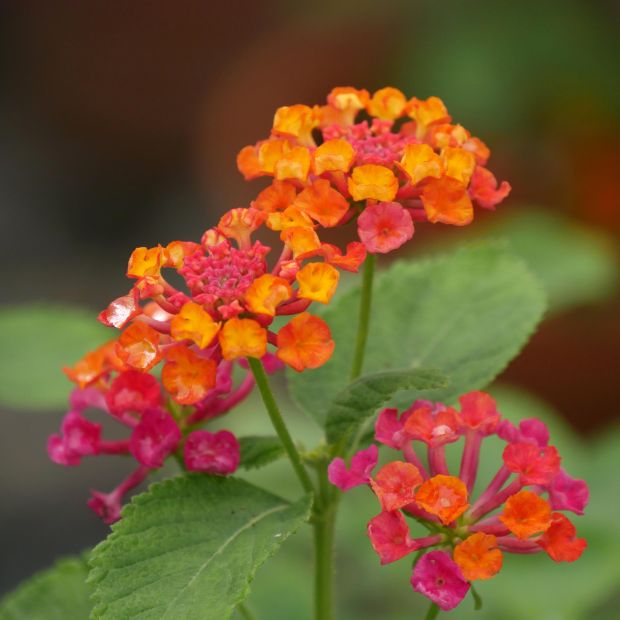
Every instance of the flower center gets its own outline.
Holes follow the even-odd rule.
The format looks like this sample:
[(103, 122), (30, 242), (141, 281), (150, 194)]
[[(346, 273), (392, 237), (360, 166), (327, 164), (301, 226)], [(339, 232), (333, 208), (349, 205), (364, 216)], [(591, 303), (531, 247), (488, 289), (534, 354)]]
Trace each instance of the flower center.
[(183, 277), (195, 301), (203, 305), (215, 318), (219, 318), (219, 309), (223, 306), (229, 307), (235, 301), (241, 301), (244, 295), (254, 280), (266, 272), (265, 256), (270, 249), (257, 241), (250, 249), (238, 249), (231, 246), (227, 243), (222, 243), (209, 249), (209, 254), (205, 254), (202, 249), (190, 254), (185, 258), (183, 266), (179, 271)]

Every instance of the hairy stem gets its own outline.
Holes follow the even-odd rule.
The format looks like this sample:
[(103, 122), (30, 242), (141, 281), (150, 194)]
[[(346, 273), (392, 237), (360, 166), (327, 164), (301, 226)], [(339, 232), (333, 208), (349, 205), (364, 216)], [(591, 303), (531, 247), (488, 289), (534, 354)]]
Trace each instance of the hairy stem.
[(371, 311), (373, 282), (375, 266), (375, 255), (368, 253), (364, 266), (363, 280), (359, 309), (358, 326), (355, 349), (350, 376), (351, 381), (357, 379), (361, 374), (363, 367)]
[(305, 491), (309, 493), (314, 493), (314, 486), (306, 469), (303, 464), (299, 453), (291, 437), (277, 404), (272, 391), (269, 385), (268, 379), (261, 362), (255, 358), (247, 358), (250, 367), (254, 376), (266, 409), (276, 432), (281, 441), (295, 471)]

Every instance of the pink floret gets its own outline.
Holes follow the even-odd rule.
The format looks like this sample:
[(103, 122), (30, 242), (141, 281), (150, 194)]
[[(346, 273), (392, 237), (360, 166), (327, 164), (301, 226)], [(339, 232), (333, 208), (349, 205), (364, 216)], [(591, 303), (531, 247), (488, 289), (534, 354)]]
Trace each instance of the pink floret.
[(130, 440), (130, 451), (137, 461), (150, 468), (158, 468), (162, 466), (166, 457), (175, 450), (181, 439), (181, 433), (175, 419), (168, 413), (161, 409), (149, 409), (143, 415), (141, 420), (132, 433)]
[(347, 491), (355, 487), (369, 483), (372, 471), (376, 465), (378, 460), (378, 451), (377, 446), (373, 444), (368, 448), (358, 452), (351, 458), (351, 466), (347, 469), (345, 462), (342, 458), (335, 458), (330, 464), (328, 468), (328, 477), (330, 482), (336, 486), (342, 491)]
[(224, 475), (233, 473), (238, 467), (240, 459), (240, 451), (239, 444), (235, 436), (230, 432), (225, 430), (213, 433), (203, 430), (191, 432), (187, 437), (184, 448), (184, 458), (186, 467), (190, 471), (197, 471), (212, 474)]
[(442, 610), (447, 611), (456, 607), (463, 599), (469, 590), (470, 585), (464, 578), (458, 565), (453, 561), (448, 553), (441, 551), (430, 551), (420, 558), (413, 571), (411, 582), (414, 590), (422, 594), (438, 605)]

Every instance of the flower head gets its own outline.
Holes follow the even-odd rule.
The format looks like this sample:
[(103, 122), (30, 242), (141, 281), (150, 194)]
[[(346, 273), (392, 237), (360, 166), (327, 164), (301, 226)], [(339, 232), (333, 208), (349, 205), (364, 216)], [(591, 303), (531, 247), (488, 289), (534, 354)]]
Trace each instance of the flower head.
[[(412, 238), (414, 220), (461, 226), (471, 223), (474, 216), (474, 202), (484, 209), (493, 209), (510, 193), (510, 185), (504, 181), (500, 184), (486, 167), (490, 154), (489, 147), (459, 124), (451, 124), (451, 118), (443, 102), (437, 97), (407, 99), (404, 93), (393, 87), (382, 88), (373, 93), (351, 87), (336, 87), (328, 94), (326, 105), (313, 107), (303, 104), (280, 107), (276, 112), (270, 136), (251, 146), (243, 147), (238, 156), (238, 167), (247, 180), (262, 176), (274, 176), (273, 184), (259, 194), (252, 206), (268, 212), (282, 211), (293, 204), (307, 214), (322, 228), (337, 226), (359, 217), (358, 236), (371, 253), (390, 252)], [(363, 217), (368, 210), (374, 210), (377, 202), (398, 204), (401, 214), (390, 224), (390, 242), (379, 243), (375, 240), (377, 227), (372, 221), (378, 215)], [(356, 118), (363, 112), (370, 119), (366, 120)]]
[[(422, 555), (414, 562), (412, 587), (446, 611), (457, 606), (468, 591), (472, 580), (493, 578), (502, 569), (505, 553), (535, 553), (544, 551), (556, 562), (577, 560), (586, 546), (586, 541), (577, 537), (574, 525), (558, 510), (569, 510), (582, 515), (589, 499), (586, 482), (570, 477), (561, 467), (557, 449), (549, 445), (549, 431), (543, 423), (534, 419), (523, 420), (517, 426), (502, 418), (494, 398), (483, 392), (475, 391), (460, 396), (458, 408), (419, 399), (400, 414), (395, 408), (386, 408), (379, 413), (375, 426), (375, 441), (402, 452), (404, 460), (389, 461), (372, 477), (372, 470), (377, 462), (377, 449), (372, 445), (359, 455), (373, 454), (372, 462), (348, 469), (340, 457), (330, 464), (330, 482), (343, 491), (369, 483), (379, 502), (381, 512), (368, 523), (367, 532), (372, 546), (383, 564), (399, 560), (417, 549)], [(507, 443), (497, 472), (484, 490), (477, 495), (474, 490), (482, 442), (489, 435)], [(458, 472), (451, 473), (445, 451), (461, 439), (465, 440)], [(423, 525), (422, 536), (415, 537), (416, 523)], [(421, 458), (420, 447), (426, 451), (428, 459)]]
[[(114, 300), (98, 316), (106, 326), (120, 330), (118, 337), (86, 355), (64, 373), (78, 386), (60, 433), (51, 436), (47, 445), (50, 458), (61, 465), (78, 465), (83, 457), (106, 454), (130, 454), (146, 473), (162, 466), (167, 458), (183, 453), (187, 469), (222, 475), (234, 472), (239, 464), (239, 446), (228, 430), (213, 434), (199, 426), (225, 413), (249, 395), (255, 383), (246, 358), (258, 358), (267, 372), (277, 372), (286, 364), (299, 372), (319, 367), (329, 360), (335, 346), (327, 323), (306, 311), (313, 302), (328, 304), (336, 293), (341, 269), (357, 271), (367, 252), (361, 242), (350, 242), (345, 250), (320, 241), (314, 228), (337, 225), (350, 212), (349, 202), (324, 179), (316, 178), (304, 187), (309, 170), (312, 132), (319, 121), (319, 110), (294, 107), (279, 110), (275, 122), (276, 140), (264, 142), (252, 153), (246, 150), (239, 158), (248, 178), (264, 170), (275, 178), (248, 208), (231, 209), (200, 237), (200, 242), (178, 240), (151, 248), (139, 247), (131, 253), (126, 274), (132, 281), (130, 292)], [(117, 441), (102, 440), (102, 427), (81, 415), (84, 409), (94, 405), (131, 430), (129, 438)], [(118, 518), (125, 491), (106, 494), (95, 492), (89, 504), (108, 522)], [(252, 238), (263, 227), (280, 232), (281, 242), (269, 261), (272, 248)], [(272, 328), (277, 317), (286, 317), (277, 332)], [(325, 149), (326, 158), (338, 155)], [(235, 365), (243, 369), (238, 380)]]

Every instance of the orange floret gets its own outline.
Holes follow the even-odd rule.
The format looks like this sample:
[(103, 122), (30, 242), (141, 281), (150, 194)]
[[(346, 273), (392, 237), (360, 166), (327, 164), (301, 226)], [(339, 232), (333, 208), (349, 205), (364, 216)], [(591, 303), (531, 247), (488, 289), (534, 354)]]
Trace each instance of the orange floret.
[(290, 136), (297, 138), (300, 144), (311, 146), (315, 145), (312, 135), (312, 130), (318, 126), (317, 111), (306, 105), (298, 104), (291, 106), (284, 106), (277, 109), (274, 117), (273, 128), (274, 133), (279, 135)]
[(136, 321), (123, 331), (117, 342), (117, 353), (119, 358), (126, 364), (135, 369), (143, 371), (148, 371), (161, 360), (162, 354), (159, 348), (160, 334), (154, 329), (145, 323)]
[(325, 172), (335, 171), (348, 172), (355, 158), (355, 151), (352, 145), (348, 141), (341, 139), (332, 139), (326, 141), (318, 147), (314, 153), (313, 167), (315, 174), (319, 175)]
[(292, 183), (284, 181), (274, 180), (271, 185), (260, 192), (256, 198), (251, 204), (253, 208), (270, 213), (284, 210), (292, 204), (296, 196), (296, 188)]
[(166, 261), (166, 253), (163, 247), (159, 245), (153, 248), (139, 247), (133, 251), (128, 262), (127, 276), (131, 278), (140, 278), (148, 276), (155, 277), (159, 277), (161, 269), (164, 265)]
[(210, 228), (205, 231), (202, 236), (201, 241), (202, 246), (208, 249), (227, 241), (227, 238), (216, 228)]
[(270, 140), (260, 145), (258, 152), (258, 158), (261, 169), (265, 174), (273, 175), (277, 180), (295, 179), (305, 182), (310, 168), (311, 158), (309, 149), (303, 146), (295, 146), (286, 140)]
[(460, 182), (465, 186), (469, 185), (476, 163), (474, 155), (465, 149), (457, 147), (445, 147), (441, 153), (441, 157), (445, 170), (446, 175)]
[(295, 258), (301, 255), (311, 252), (320, 248), (321, 244), (319, 239), (315, 231), (309, 228), (301, 227), (285, 228), (280, 235), (281, 240), (291, 249)]
[(429, 129), (427, 139), (432, 147), (437, 149), (441, 149), (447, 146), (463, 146), (466, 141), (471, 138), (469, 131), (459, 124), (454, 125), (447, 123), (433, 124)]
[(567, 517), (560, 513), (553, 513), (550, 526), (538, 542), (538, 543), (548, 554), (555, 562), (573, 562), (579, 558), (587, 546), (587, 543), (585, 539), (576, 538), (576, 528)]
[(289, 299), (292, 295), (292, 290), (290, 285), (285, 279), (269, 274), (265, 274), (254, 280), (245, 294), (245, 300), (249, 310), (255, 313), (271, 316), (275, 316), (277, 307), (281, 303)]
[(214, 321), (210, 314), (204, 310), (202, 306), (191, 301), (184, 304), (179, 313), (172, 318), (170, 322), (171, 334), (172, 338), (177, 341), (189, 339), (202, 349), (210, 345), (220, 328), (221, 323)]
[(281, 231), (290, 228), (313, 228), (314, 224), (310, 217), (295, 205), (292, 205), (281, 212), (269, 213), (266, 224), (269, 229), (276, 231)]
[(275, 169), (275, 178), (279, 180), (294, 179), (305, 182), (309, 173), (311, 162), (311, 154), (307, 147), (300, 146), (290, 149), (277, 163)]
[(421, 197), (424, 208), (429, 221), (434, 223), (438, 222), (460, 226), (470, 224), (473, 220), (473, 206), (465, 186), (460, 182), (445, 175), (438, 179), (429, 179), (424, 187)]
[(519, 538), (526, 539), (535, 534), (542, 533), (549, 529), (551, 522), (551, 508), (548, 502), (535, 493), (527, 490), (523, 490), (507, 498), (503, 513), (498, 517), (508, 528), (513, 533)]
[(300, 209), (324, 227), (332, 227), (337, 225), (349, 208), (348, 202), (339, 192), (332, 188), (327, 180), (321, 179), (317, 179), (313, 184), (302, 191), (297, 197), (293, 205)]
[(413, 502), (415, 498), (415, 490), (422, 482), (422, 477), (417, 467), (410, 463), (398, 461), (394, 461), (387, 464), (381, 468), (375, 477), (371, 481), (371, 486), (378, 498), (383, 509), (387, 511), (397, 510)]
[(331, 244), (322, 244), (321, 249), (326, 262), (347, 271), (357, 272), (360, 266), (365, 260), (367, 253), (366, 249), (363, 243), (354, 241), (347, 244), (346, 252), (343, 254), (338, 247)]
[(398, 89), (391, 87), (385, 87), (375, 92), (367, 105), (367, 110), (369, 114), (384, 120), (393, 120), (401, 116), (406, 106), (407, 102), (403, 93)]
[(411, 182), (414, 185), (429, 177), (439, 178), (443, 172), (443, 165), (440, 157), (435, 153), (431, 147), (426, 144), (409, 144), (405, 147), (399, 167), (404, 172)]
[(490, 156), (490, 150), (487, 146), (483, 141), (476, 137), (471, 137), (463, 144), (463, 148), (470, 152), (474, 154), (477, 164), (482, 166), (486, 164)]
[(441, 99), (437, 97), (432, 96), (425, 100), (421, 100), (414, 97), (407, 103), (407, 113), (416, 123), (416, 135), (419, 139), (424, 138), (428, 130), (429, 126), (440, 123), (448, 123), (451, 119), (446, 107)]
[(494, 535), (478, 532), (469, 537), (454, 548), (453, 559), (459, 567), (464, 577), (469, 581), (476, 580), (483, 580), (491, 578), (501, 570), (503, 562), (503, 554), (497, 547), (497, 540)]
[(251, 234), (263, 224), (268, 214), (253, 208), (234, 208), (225, 213), (220, 219), (217, 227), (219, 231), (227, 237), (235, 239), (240, 247), (244, 248), (249, 246), (251, 242)]
[(280, 139), (272, 139), (264, 142), (259, 145), (257, 151), (257, 158), (260, 171), (264, 174), (274, 175), (278, 163), (292, 147), (288, 140)]
[(263, 175), (264, 173), (261, 169), (259, 161), (257, 147), (249, 145), (243, 148), (237, 155), (237, 167), (247, 181)]
[(337, 269), (326, 263), (307, 263), (296, 275), (296, 279), (299, 285), (298, 297), (319, 302), (325, 304), (329, 303), (337, 288), (340, 275)]
[(468, 507), (468, 492), (465, 484), (457, 477), (445, 475), (436, 475), (423, 483), (415, 495), (415, 501), (425, 510), (431, 514), (435, 515), (446, 525), (458, 518)]
[(87, 387), (95, 382), (103, 375), (113, 370), (120, 370), (122, 367), (122, 361), (115, 355), (116, 345), (116, 341), (112, 340), (99, 347), (93, 351), (89, 352), (72, 367), (64, 367), (63, 370), (67, 377), (81, 388)]
[(176, 402), (185, 405), (190, 405), (198, 402), (206, 396), (209, 390), (215, 386), (217, 365), (214, 360), (202, 358), (194, 352), (183, 345), (178, 345), (169, 350), (166, 355), (166, 361), (162, 369), (162, 382), (165, 388)]
[(224, 359), (231, 360), (241, 357), (250, 357), (261, 358), (266, 354), (267, 338), (267, 332), (259, 323), (254, 320), (235, 317), (227, 321), (219, 333), (219, 339)]
[(394, 199), (398, 190), (398, 181), (392, 170), (381, 165), (367, 164), (353, 168), (351, 177), (348, 180), (348, 188), (354, 200), (358, 200), (373, 199), (384, 202), (389, 202)]
[(351, 87), (334, 87), (327, 97), (328, 104), (334, 109), (338, 111), (340, 116), (339, 121), (343, 124), (348, 125), (353, 123), (357, 112), (365, 108), (370, 98), (368, 91), (364, 89), (358, 89)]
[(167, 260), (165, 266), (168, 267), (172, 267), (177, 269), (182, 268), (185, 257), (200, 249), (200, 245), (194, 242), (184, 241), (173, 241), (167, 245), (165, 250), (166, 252)]
[(304, 312), (294, 318), (277, 333), (277, 357), (297, 371), (300, 372), (306, 369), (318, 368), (328, 361), (332, 354), (335, 346), (328, 325), (321, 319)]

